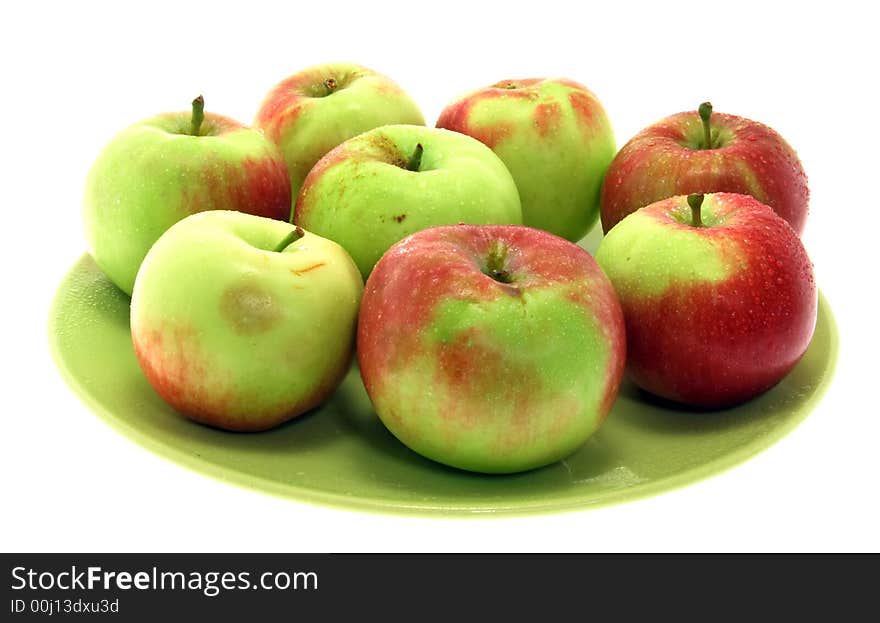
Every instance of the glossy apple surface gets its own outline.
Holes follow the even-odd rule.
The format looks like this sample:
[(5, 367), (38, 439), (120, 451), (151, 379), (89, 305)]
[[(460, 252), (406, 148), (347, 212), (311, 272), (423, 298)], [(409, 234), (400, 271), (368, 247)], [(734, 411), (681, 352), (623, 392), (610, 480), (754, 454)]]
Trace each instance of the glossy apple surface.
[(519, 226), (455, 226), (434, 227), (415, 234), (394, 245), (380, 260), (365, 287), (358, 329), (358, 360), (365, 387), (381, 420), (398, 439), (419, 454), (448, 465), (477, 472), (506, 473), (531, 469), (562, 459), (580, 446), (603, 422), (616, 398), (625, 362), (625, 338), (622, 312), (613, 289), (593, 258), (581, 247), (543, 231)]
[(446, 107), (437, 121), (437, 126), (470, 135), (490, 147), (508, 167), (517, 185), (522, 203), (524, 225), (546, 230), (573, 241), (579, 240), (594, 226), (598, 215), (601, 182), (617, 148), (608, 117), (596, 96), (582, 85), (567, 79), (506, 80), (464, 95)]
[(292, 195), (294, 201), (308, 172), (322, 156), (344, 141), (376, 127), (393, 124), (425, 125), (424, 117), (413, 100), (390, 78), (363, 66), (347, 63), (315, 65), (296, 73), (278, 83), (266, 96), (256, 116), (255, 126), (263, 130), (268, 138), (281, 147), (289, 172)]
[(344, 143), (325, 156), (308, 175), (296, 203), (294, 222), (315, 233), (338, 242), (350, 253), (365, 277), (388, 248), (408, 235), (431, 226), (463, 223), (480, 224), (521, 224), (522, 215), (516, 185), (504, 165), (492, 151), (475, 139), (454, 132), (417, 126), (386, 126), (365, 133)]
[(90, 252), (98, 265), (121, 290), (130, 295), (138, 269), (149, 248), (169, 227), (189, 215), (208, 210), (234, 210), (285, 221), (289, 218), (291, 193), (285, 165), (278, 148), (257, 131), (248, 128), (236, 121), (208, 112), (199, 126), (198, 134), (193, 136), (191, 112), (162, 114), (132, 125), (114, 137), (97, 158), (88, 175), (83, 201), (84, 225)]
[(269, 429), (320, 404), (339, 385), (351, 362), (362, 280), (352, 260), (339, 245), (283, 222), (234, 212), (212, 211), (188, 217), (168, 230), (150, 250), (136, 279), (131, 308), (131, 332), (137, 358), (148, 380), (164, 400), (184, 415), (206, 424), (238, 432)]
[(806, 174), (794, 149), (776, 131), (765, 125), (739, 116), (710, 112), (709, 120), (711, 139), (707, 142), (703, 122), (698, 111), (683, 112), (666, 118), (639, 132), (618, 153), (607, 172), (602, 192), (601, 213), (603, 229), (606, 233), (628, 214), (655, 201), (678, 195), (723, 192), (751, 195), (772, 208), (800, 234), (804, 228), (808, 212), (809, 194)]
[(647, 206), (625, 218), (605, 236), (595, 256), (618, 292), (625, 318), (628, 343), (628, 372), (636, 383), (649, 392), (674, 401), (707, 408), (720, 408), (748, 400), (774, 386), (793, 368), (808, 347), (816, 323), (817, 293), (811, 262), (795, 231), (769, 208), (748, 195), (721, 193), (706, 195), (701, 207), (702, 226), (694, 226), (686, 196), (674, 197)]

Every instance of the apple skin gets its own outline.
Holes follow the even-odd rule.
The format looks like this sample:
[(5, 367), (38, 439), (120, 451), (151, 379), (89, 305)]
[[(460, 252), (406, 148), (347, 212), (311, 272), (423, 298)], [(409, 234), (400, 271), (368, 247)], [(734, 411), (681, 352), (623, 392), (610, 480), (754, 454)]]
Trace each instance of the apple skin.
[[(458, 133), (418, 126), (397, 125), (374, 129), (344, 143), (327, 154), (308, 175), (296, 203), (294, 222), (311, 231), (338, 242), (350, 253), (366, 278), (383, 253), (395, 243), (408, 235), (431, 226), (455, 224), (462, 222), (473, 224), (522, 224), (522, 217), (517, 188), (509, 172), (494, 153), (479, 141)], [(410, 171), (405, 167), (418, 144), (424, 149), (418, 171)]]
[[(281, 147), (289, 172), (293, 202), (307, 174), (319, 159), (342, 142), (376, 127), (394, 124), (425, 125), (425, 120), (416, 103), (391, 79), (366, 67), (349, 63), (332, 63), (313, 66), (302, 70), (279, 82), (265, 98), (256, 116), (255, 126), (262, 129), (268, 138)], [(324, 83), (329, 80), (335, 81), (335, 87), (330, 94)]]
[(506, 80), (464, 95), (445, 108), (435, 126), (471, 135), (490, 147), (508, 167), (519, 189), (525, 225), (543, 229), (572, 241), (580, 240), (594, 225), (598, 216), (600, 187), (604, 175), (615, 154), (616, 144), (609, 120), (597, 97), (585, 87), (573, 81), (563, 78)]
[(773, 387), (793, 368), (808, 347), (816, 324), (817, 294), (812, 265), (796, 232), (768, 206), (745, 194), (718, 193), (705, 195), (702, 210), (704, 227), (693, 227), (686, 197), (675, 197), (656, 202), (629, 215), (609, 232), (600, 245), (596, 257), (617, 291), (625, 316), (628, 341), (628, 373), (641, 388), (669, 400), (705, 408), (720, 408), (743, 402)]
[(699, 193), (725, 192), (751, 195), (772, 208), (793, 227), (798, 234), (802, 233), (807, 217), (809, 194), (806, 174), (794, 149), (776, 132), (768, 126), (745, 118), (713, 112), (710, 119), (713, 136), (717, 133), (721, 146), (713, 149), (699, 149), (704, 139), (702, 122), (696, 110), (672, 115), (640, 131), (618, 153), (607, 172), (602, 190), (601, 215), (603, 229), (606, 234), (627, 215), (646, 205), (672, 196)]
[(83, 217), (90, 253), (112, 282), (127, 294), (131, 294), (138, 268), (150, 247), (173, 224), (193, 213), (218, 209), (234, 210), (285, 221), (289, 219), (291, 193), (285, 165), (278, 148), (257, 131), (217, 114), (206, 112), (199, 136), (190, 136), (191, 112), (161, 114), (132, 125), (114, 137), (97, 158), (88, 174), (83, 201)]
[(179, 412), (196, 421), (232, 431), (257, 431), (271, 428), (322, 403), (340, 383), (351, 363), (362, 280), (351, 258), (336, 244), (307, 232), (280, 252), (272, 250), (295, 228), (288, 223), (229, 211), (213, 211), (190, 216), (170, 228), (151, 248), (137, 277), (131, 304), (131, 331), (135, 352), (146, 377), (161, 397)]
[[(418, 232), (393, 246), (382, 258), (366, 283), (358, 327), (357, 355), (362, 378), (379, 418), (400, 441), (419, 454), (450, 466), (484, 473), (508, 473), (532, 469), (562, 459), (578, 448), (605, 420), (617, 395), (625, 363), (625, 338), (622, 312), (612, 287), (592, 257), (579, 246), (543, 231), (523, 226), (439, 226)], [(493, 258), (502, 257), (495, 272), (504, 282), (491, 277)]]

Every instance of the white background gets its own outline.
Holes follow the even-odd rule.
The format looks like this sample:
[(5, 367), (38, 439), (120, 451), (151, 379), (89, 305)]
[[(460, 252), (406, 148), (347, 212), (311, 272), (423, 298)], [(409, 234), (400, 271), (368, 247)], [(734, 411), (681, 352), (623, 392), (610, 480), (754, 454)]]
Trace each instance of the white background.
[[(89, 5), (82, 3), (4, 3), (0, 17), (2, 206), (2, 389), (0, 550), (196, 551), (527, 550), (880, 550), (878, 502), (877, 311), (878, 201), (876, 23), (858, 3), (834, 2), (821, 11), (803, 3), (699, 2), (581, 8), (574, 2), (487, 3), (453, 2), (327, 2), (224, 5), (216, 2)], [(775, 127), (797, 148), (812, 183), (811, 213), (804, 239), (841, 329), (841, 354), (836, 379), (820, 406), (794, 433), (760, 456), (720, 476), (656, 498), (598, 510), (520, 519), (438, 520), (369, 515), (298, 504), (216, 482), (150, 454), (98, 421), (66, 388), (49, 357), (45, 329), (49, 301), (63, 273), (84, 250), (79, 209), (84, 177), (93, 158), (119, 128), (156, 112), (186, 108), (195, 94), (204, 93), (209, 109), (250, 122), (265, 92), (278, 80), (309, 64), (339, 59), (356, 61), (393, 76), (421, 105), (430, 125), (454, 94), (503, 79), (552, 75), (580, 80), (599, 96), (612, 119), (620, 145), (644, 125), (710, 98), (717, 110), (751, 117)]]

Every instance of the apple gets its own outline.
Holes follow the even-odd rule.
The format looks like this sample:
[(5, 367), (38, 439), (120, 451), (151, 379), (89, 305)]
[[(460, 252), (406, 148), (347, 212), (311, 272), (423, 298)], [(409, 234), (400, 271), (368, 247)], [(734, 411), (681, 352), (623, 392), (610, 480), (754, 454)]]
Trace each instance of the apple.
[(182, 414), (204, 424), (235, 431), (256, 431), (271, 428), (318, 405), (334, 391), (349, 368), (354, 342), (357, 312), (363, 284), (355, 264), (339, 245), (284, 222), (231, 211), (210, 211), (187, 217), (170, 228), (149, 251), (138, 274), (132, 298), (130, 322), (135, 354), (148, 380), (162, 398)]
[(192, 113), (164, 113), (134, 124), (114, 137), (97, 158), (88, 174), (83, 202), (84, 225), (91, 255), (113, 283), (127, 294), (131, 294), (138, 268), (151, 245), (172, 225), (190, 214), (215, 209), (235, 210), (286, 221), (289, 217), (291, 192), (284, 161), (278, 149), (259, 132), (221, 115), (203, 111), (204, 99), (200, 96), (192, 102)]
[(581, 239), (595, 224), (598, 214), (601, 182), (617, 148), (609, 120), (597, 97), (583, 86), (568, 79), (505, 80), (462, 96), (444, 109), (435, 125), (475, 137), (493, 150), (510, 170), (519, 190), (525, 225), (543, 229), (573, 241)]
[(625, 363), (625, 340), (623, 314), (612, 286), (591, 256), (583, 248), (545, 231), (519, 226), (453, 225), (425, 229), (394, 245), (380, 260), (366, 283), (358, 325), (357, 355), (363, 382), (380, 420), (402, 443), (427, 458), (462, 469), (490, 473), (508, 473), (531, 469), (562, 459), (578, 448), (602, 424), (616, 398)]
[(344, 141), (376, 127), (393, 124), (425, 125), (424, 118), (415, 102), (391, 79), (373, 70), (352, 63), (337, 63), (313, 66), (296, 73), (278, 83), (265, 98), (256, 116), (255, 126), (262, 129), (269, 138), (281, 147), (288, 169), (294, 202), (307, 173), (323, 155)]
[(365, 277), (388, 248), (408, 235), (431, 226), (464, 222), (474, 224), (521, 224), (522, 218), (517, 188), (509, 172), (494, 153), (479, 141), (455, 132), (418, 126), (397, 125), (377, 128), (345, 142), (330, 152), (314, 167), (305, 180), (294, 210), (294, 222), (309, 230), (338, 242), (349, 252)]
[(663, 398), (699, 407), (721, 408), (745, 401), (774, 386), (793, 368), (808, 347), (817, 319), (817, 292), (811, 263), (795, 230), (772, 210), (749, 195), (726, 193), (674, 197), (656, 202), (627, 216), (605, 236), (595, 257), (617, 290), (626, 320), (629, 374), (640, 387)]
[(734, 115), (713, 113), (711, 104), (705, 101), (697, 111), (683, 112), (666, 118), (639, 132), (617, 154), (606, 175), (601, 196), (601, 218), (605, 234), (627, 215), (651, 203), (676, 195), (722, 192), (749, 194), (772, 208), (800, 234), (804, 228), (808, 210), (809, 194), (806, 175), (795, 151), (777, 132), (763, 124)]

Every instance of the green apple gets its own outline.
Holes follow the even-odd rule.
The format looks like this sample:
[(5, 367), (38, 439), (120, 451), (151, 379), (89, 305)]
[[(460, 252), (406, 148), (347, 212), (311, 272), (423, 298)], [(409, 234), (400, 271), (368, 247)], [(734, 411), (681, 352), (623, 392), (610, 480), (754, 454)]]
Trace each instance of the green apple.
[(212, 211), (190, 216), (171, 227), (149, 251), (137, 276), (131, 304), (131, 332), (136, 355), (146, 377), (162, 398), (184, 415), (206, 424), (234, 431), (256, 431), (271, 428), (320, 404), (338, 386), (350, 365), (359, 302), (363, 286), (359, 271), (341, 246), (285, 222), (228, 211)]
[(279, 82), (266, 96), (256, 117), (255, 126), (262, 129), (269, 138), (280, 146), (289, 170), (292, 195), (294, 202), (307, 173), (321, 157), (345, 140), (377, 127), (392, 124), (409, 124), (424, 125), (425, 121), (415, 102), (391, 79), (373, 70), (351, 63), (320, 64), (302, 70)]
[(120, 289), (130, 295), (138, 269), (150, 246), (172, 225), (190, 214), (208, 210), (227, 209), (283, 220), (289, 219), (291, 191), (284, 162), (279, 150), (259, 132), (221, 115), (203, 112), (204, 101), (201, 96), (193, 101), (192, 113), (164, 113), (134, 124), (112, 139), (95, 161), (88, 175), (83, 202), (84, 225), (90, 251), (97, 264)]
[(507, 473), (535, 468), (559, 460), (576, 450), (605, 420), (615, 400), (624, 370), (626, 340), (622, 310), (611, 284), (592, 257), (582, 247), (543, 231), (527, 227), (454, 225), (429, 228), (396, 244), (382, 257), (367, 281), (359, 317), (357, 355), (365, 387), (380, 419), (395, 436), (414, 451), (443, 464), (478, 472)]
[(573, 241), (581, 239), (594, 225), (598, 215), (600, 190), (603, 178), (615, 154), (616, 144), (609, 120), (597, 97), (581, 84), (560, 78), (505, 80), (462, 96), (444, 109), (435, 125), (473, 136), (492, 148), (510, 170), (519, 190), (525, 225), (543, 229)]
[(294, 222), (309, 230), (338, 242), (350, 253), (365, 277), (388, 248), (406, 236), (430, 226), (464, 223), (481, 224), (521, 224), (522, 218), (518, 193), (512, 177), (499, 158), (482, 143), (463, 134), (418, 126), (397, 125), (374, 129), (344, 143), (327, 154), (310, 172), (304, 183), (295, 207)]

